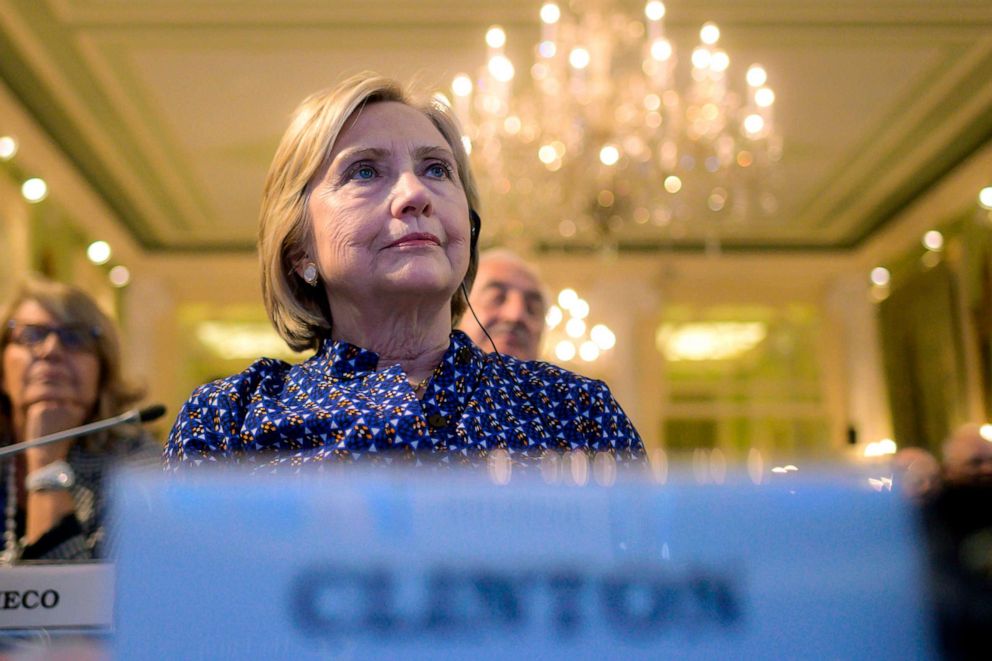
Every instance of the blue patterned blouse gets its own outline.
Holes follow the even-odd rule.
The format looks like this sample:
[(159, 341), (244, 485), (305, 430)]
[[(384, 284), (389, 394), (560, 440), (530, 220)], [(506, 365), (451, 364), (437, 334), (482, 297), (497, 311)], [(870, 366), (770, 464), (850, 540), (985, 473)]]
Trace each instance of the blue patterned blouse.
[(198, 387), (181, 409), (163, 455), (169, 468), (230, 460), (257, 465), (382, 458), (399, 454), (469, 464), (500, 447), (516, 459), (542, 456), (547, 450), (562, 451), (578, 449), (610, 452), (621, 462), (640, 462), (644, 455), (641, 438), (604, 383), (591, 380), (543, 362), (526, 362), (504, 355), (502, 365), (495, 355), (483, 353), (460, 331), (452, 331), (450, 345), (420, 401), (399, 364), (377, 371), (378, 354), (344, 342), (326, 342), (317, 354), (297, 366), (264, 357), (239, 374)]

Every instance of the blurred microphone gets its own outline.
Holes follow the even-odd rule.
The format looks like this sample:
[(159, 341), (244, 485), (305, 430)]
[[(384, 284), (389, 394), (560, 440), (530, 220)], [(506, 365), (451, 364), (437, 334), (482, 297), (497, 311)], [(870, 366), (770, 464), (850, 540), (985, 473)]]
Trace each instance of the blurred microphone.
[(90, 423), (30, 440), (0, 448), (0, 458), (21, 452), (27, 449), (91, 434), (120, 425), (132, 423), (144, 423), (157, 419), (165, 414), (167, 408), (159, 403), (139, 409), (133, 409), (114, 417)]

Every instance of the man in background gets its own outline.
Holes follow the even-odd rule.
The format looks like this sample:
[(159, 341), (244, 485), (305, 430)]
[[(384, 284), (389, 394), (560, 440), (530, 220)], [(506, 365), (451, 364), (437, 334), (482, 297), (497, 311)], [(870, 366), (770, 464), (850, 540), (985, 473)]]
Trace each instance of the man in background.
[(894, 482), (898, 483), (903, 493), (913, 501), (919, 503), (927, 502), (935, 497), (941, 487), (941, 466), (937, 459), (925, 449), (917, 447), (907, 447), (901, 449), (892, 457), (891, 466)]
[[(479, 320), (491, 337), (498, 351), (525, 360), (535, 360), (538, 356), (548, 303), (545, 288), (533, 266), (511, 251), (503, 249), (493, 249), (482, 253), (469, 301)], [(493, 346), (471, 313), (467, 311), (458, 326), (484, 351), (492, 351)]]
[(953, 484), (975, 484), (992, 485), (992, 443), (983, 436), (979, 425), (971, 423), (959, 427), (943, 444), (943, 457), (944, 477), (947, 482)]

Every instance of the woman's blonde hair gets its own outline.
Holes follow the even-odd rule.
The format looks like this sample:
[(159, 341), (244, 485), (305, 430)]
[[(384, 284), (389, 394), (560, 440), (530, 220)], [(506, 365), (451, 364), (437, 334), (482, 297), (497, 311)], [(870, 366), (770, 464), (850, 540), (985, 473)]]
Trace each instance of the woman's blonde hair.
[[(396, 81), (367, 72), (350, 77), (334, 87), (315, 93), (303, 101), (294, 113), (268, 171), (261, 202), (258, 244), (263, 299), (269, 316), (279, 334), (293, 350), (318, 349), (322, 340), (330, 336), (332, 322), (324, 288), (309, 286), (294, 270), (308, 249), (312, 234), (307, 206), (310, 192), (326, 168), (331, 151), (346, 123), (361, 107), (380, 102), (398, 102), (422, 112), (440, 132), (453, 152), (458, 173), (470, 210), (477, 212), (479, 204), (478, 193), (457, 121), (447, 105), (431, 98), (415, 99), (404, 91)], [(465, 291), (471, 290), (478, 264), (478, 250), (473, 239), (468, 269), (463, 282)], [(467, 305), (460, 286), (451, 300), (452, 326), (461, 317)]]
[[(89, 295), (76, 287), (33, 275), (19, 287), (5, 308), (0, 323), (0, 353), (5, 349), (10, 340), (9, 323), (20, 306), (27, 301), (35, 301), (61, 324), (82, 326), (94, 330), (96, 338), (95, 353), (99, 363), (99, 377), (96, 404), (84, 422), (90, 422), (120, 414), (144, 395), (143, 389), (127, 381), (123, 376), (119, 337), (114, 322), (103, 312)], [(0, 388), (0, 432), (13, 435), (10, 395)], [(108, 435), (95, 435), (86, 438), (86, 446), (91, 450), (107, 449)], [(3, 364), (0, 360), (0, 384), (3, 384)]]

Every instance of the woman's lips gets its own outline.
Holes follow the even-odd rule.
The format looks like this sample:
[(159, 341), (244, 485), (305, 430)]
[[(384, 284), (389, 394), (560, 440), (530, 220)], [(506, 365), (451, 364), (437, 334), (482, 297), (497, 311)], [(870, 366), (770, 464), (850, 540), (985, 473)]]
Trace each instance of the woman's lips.
[(41, 384), (60, 384), (69, 383), (71, 380), (71, 375), (63, 373), (61, 374), (46, 372), (47, 373), (34, 374), (30, 375), (28, 380), (31, 382)]
[(406, 235), (386, 246), (386, 248), (393, 248), (411, 246), (411, 247), (420, 246), (426, 246), (430, 245), (437, 246), (441, 245), (440, 240), (435, 235), (428, 233), (413, 233)]

